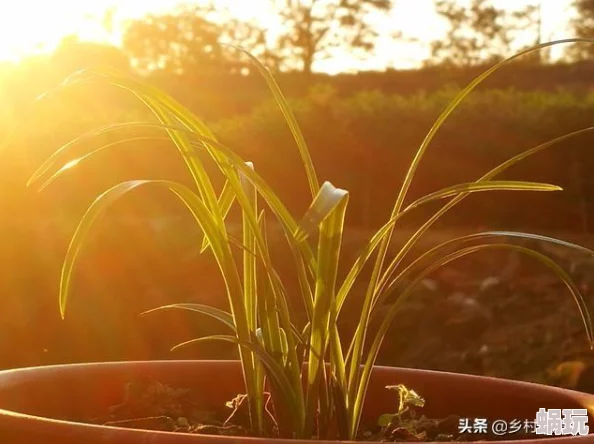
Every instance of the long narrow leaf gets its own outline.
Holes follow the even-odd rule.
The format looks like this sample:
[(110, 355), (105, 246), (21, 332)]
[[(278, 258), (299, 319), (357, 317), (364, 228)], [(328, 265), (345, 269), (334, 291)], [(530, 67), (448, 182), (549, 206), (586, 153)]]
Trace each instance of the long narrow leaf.
[(320, 188), (316, 172), (306, 142), (299, 125), (287, 101), (273, 76), (259, 60), (247, 51), (237, 46), (229, 45), (245, 54), (257, 68), (260, 73), (264, 78), (268, 85), (286, 121), (295, 140), (305, 168), (309, 184), (312, 197), (316, 195)]
[[(309, 295), (309, 299), (306, 299), (306, 307), (311, 315), (311, 308), (312, 292), (307, 277), (308, 272), (312, 275), (314, 274), (315, 258), (307, 242), (298, 242), (293, 235), (298, 229), (298, 225), (280, 200), (261, 177), (247, 166), (244, 161), (231, 150), (218, 142), (193, 134), (193, 137), (204, 143), (208, 143), (211, 149), (219, 150), (236, 169), (250, 179), (254, 185), (278, 218), (285, 231), (288, 242), (296, 262), (300, 284), (304, 295)], [(81, 143), (85, 140), (93, 137), (99, 132), (122, 129), (125, 125), (110, 126), (90, 132), (76, 139), (76, 143)], [(84, 156), (70, 161), (68, 165), (78, 165), (103, 149), (107, 146), (114, 146), (114, 144), (108, 144), (92, 150)], [(43, 164), (30, 180), (31, 183), (41, 177), (49, 168), (48, 164), (54, 163), (54, 159)], [(174, 131), (185, 131), (178, 128), (154, 123), (140, 124), (148, 127), (168, 129)], [(46, 181), (44, 186), (56, 179), (70, 168), (61, 168)], [(65, 150), (71, 149), (75, 144), (71, 143), (61, 148)], [(203, 148), (202, 142), (195, 147)]]
[(213, 307), (201, 304), (191, 303), (177, 303), (157, 307), (143, 312), (139, 315), (143, 316), (157, 312), (172, 310), (187, 310), (206, 315), (218, 320), (224, 324), (235, 332), (235, 326), (233, 316), (229, 313), (223, 310)]
[[(594, 348), (594, 335), (592, 325), (587, 307), (578, 287), (573, 282), (570, 276), (556, 262), (545, 255), (530, 249), (515, 245), (494, 243), (468, 247), (442, 257), (426, 268), (420, 273), (414, 279), (391, 305), (389, 310), (385, 315), (368, 353), (359, 383), (355, 404), (352, 411), (353, 419), (351, 433), (356, 433), (359, 425), (364, 398), (372, 368), (389, 327), (402, 304), (412, 292), (418, 283), (441, 267), (453, 261), (473, 253), (487, 249), (509, 249), (526, 254), (534, 258), (552, 270), (568, 288), (576, 303), (585, 325), (587, 337), (591, 348)], [(386, 291), (388, 293), (392, 290), (391, 285)]]
[(594, 39), (580, 38), (569, 38), (538, 44), (521, 51), (499, 62), (479, 75), (464, 88), (448, 105), (438, 118), (427, 134), (416, 153), (414, 158), (405, 177), (404, 182), (395, 204), (393, 214), (399, 213), (407, 194), (419, 164), (427, 149), (438, 131), (452, 113), (469, 94), (479, 85), (490, 76), (504, 66), (517, 59), (523, 56), (555, 45), (567, 43), (594, 43)]
[[(352, 352), (349, 356), (348, 391), (348, 399), (354, 399), (360, 372), (364, 346), (372, 309), (377, 298), (377, 284), (381, 284), (379, 262), (376, 262), (372, 275), (371, 281), (374, 285), (369, 284), (365, 296), (356, 329), (353, 337)], [(528, 182), (506, 181), (487, 181), (489, 182), (459, 184), (430, 194), (416, 201), (392, 218), (394, 222), (413, 209), (430, 202), (455, 195), (461, 192), (508, 191), (556, 191), (562, 189), (553, 185)], [(340, 308), (343, 302), (340, 298), (345, 298), (347, 294), (345, 290), (350, 288), (354, 281), (353, 275), (349, 275), (342, 286), (347, 285), (345, 289), (341, 289), (338, 302)], [(383, 237), (374, 237), (375, 242), (382, 242), (389, 236), (394, 224), (390, 224), (383, 232)], [(367, 259), (360, 255), (358, 259)]]
[(428, 202), (446, 198), (457, 195), (464, 192), (499, 191), (543, 191), (547, 192), (554, 191), (562, 191), (561, 187), (554, 185), (542, 183), (517, 181), (487, 181), (485, 182), (472, 182), (455, 185), (429, 194), (413, 202), (408, 208), (414, 208), (422, 205)]
[[(229, 181), (226, 181), (220, 196), (219, 199), (219, 204), (223, 217), (226, 218), (235, 200), (235, 194), (233, 193), (233, 189), (230, 185)], [(208, 240), (205, 236), (199, 253), (203, 253), (207, 250), (209, 245)]]
[(305, 430), (309, 433), (313, 428), (316, 408), (320, 400), (320, 379), (324, 369), (324, 361), (319, 358), (324, 358), (328, 344), (329, 332), (332, 327), (332, 321), (336, 325), (337, 314), (336, 296), (335, 289), (346, 208), (348, 203), (348, 193), (342, 190), (337, 204), (320, 225), (320, 233), (318, 251), (318, 263), (316, 287), (311, 332), (310, 347), (312, 352), (309, 356), (307, 375), (306, 416)]
[[(413, 268), (423, 261), (429, 258), (443, 253), (443, 250), (449, 248), (462, 246), (462, 244), (478, 240), (484, 240), (490, 238), (513, 238), (537, 241), (556, 245), (577, 251), (588, 256), (594, 257), (594, 251), (582, 246), (562, 240), (546, 236), (531, 233), (507, 231), (490, 231), (486, 232), (476, 233), (459, 237), (442, 243), (434, 247), (421, 255), (400, 273), (393, 281), (404, 279), (412, 272)], [(396, 270), (397, 263), (393, 262), (386, 270), (386, 278), (391, 277)], [(381, 305), (381, 297), (374, 302)]]
[(316, 230), (320, 225), (342, 201), (345, 195), (345, 191), (336, 187), (326, 180), (322, 186), (300, 222), (298, 229), (295, 233), (295, 238), (299, 241), (303, 241)]
[[(521, 161), (561, 142), (582, 135), (589, 133), (594, 131), (594, 127), (589, 127), (584, 129), (572, 132), (555, 138), (522, 152), (502, 163), (484, 175), (476, 181), (478, 183), (488, 181)], [(451, 209), (468, 196), (468, 193), (463, 192), (454, 198), (438, 211), (419, 228), (415, 232), (407, 241), (404, 246), (400, 249), (390, 265), (389, 264), (388, 269), (395, 270), (406, 255), (414, 246), (423, 234), (437, 221)], [(388, 273), (384, 271), (381, 282), (378, 286), (378, 292), (382, 289), (389, 277)]]
[(302, 414), (303, 410), (299, 408), (291, 382), (286, 376), (282, 368), (256, 341), (243, 341), (234, 336), (222, 335), (213, 335), (205, 337), (197, 338), (178, 344), (171, 349), (172, 351), (202, 342), (213, 341), (223, 341), (236, 344), (253, 352), (266, 368), (268, 372), (269, 377), (273, 379), (284, 395), (284, 401), (291, 409), (295, 413), (295, 421), (293, 430), (297, 433), (296, 439), (301, 437), (299, 424), (302, 423)]

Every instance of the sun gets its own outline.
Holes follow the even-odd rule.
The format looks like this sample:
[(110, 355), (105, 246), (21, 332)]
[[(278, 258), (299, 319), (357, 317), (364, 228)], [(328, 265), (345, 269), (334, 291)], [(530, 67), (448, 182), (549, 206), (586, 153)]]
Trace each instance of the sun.
[(85, 1), (77, 2), (70, 0), (54, 0), (50, 2), (43, 0), (19, 0), (0, 7), (0, 60), (17, 60), (38, 53), (46, 53), (52, 51), (66, 35), (73, 35), (86, 36), (92, 39), (101, 39), (101, 32), (98, 25), (93, 26), (91, 18), (93, 13), (98, 13), (97, 8), (85, 8)]
[[(69, 35), (75, 35), (82, 39), (117, 44), (121, 38), (122, 28), (128, 20), (140, 18), (149, 13), (167, 13), (179, 4), (195, 2), (199, 4), (201, 0), (145, 0), (141, 2), (137, 0), (17, 0), (0, 6), (0, 60), (16, 61), (33, 54), (50, 52), (57, 47), (62, 39)], [(215, 4), (230, 11), (236, 17), (242, 19), (254, 19), (266, 26), (273, 26), (270, 0), (216, 0)], [(110, 9), (114, 12), (115, 31), (110, 33), (103, 26), (103, 18)]]
[[(52, 34), (56, 38), (56, 31), (59, 30), (59, 24), (54, 21), (48, 21), (47, 16), (43, 12), (33, 14), (29, 8), (31, 2), (13, 2), (10, 7), (3, 7), (0, 13), (0, 59), (5, 60), (15, 60), (38, 50), (46, 44), (52, 44), (46, 39)], [(46, 40), (44, 43), (44, 36)]]

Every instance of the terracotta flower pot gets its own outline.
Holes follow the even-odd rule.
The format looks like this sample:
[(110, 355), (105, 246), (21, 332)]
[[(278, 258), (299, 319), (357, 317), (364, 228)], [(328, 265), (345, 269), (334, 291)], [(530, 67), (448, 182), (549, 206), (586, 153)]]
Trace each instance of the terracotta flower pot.
[[(251, 438), (221, 437), (138, 430), (99, 426), (73, 422), (73, 418), (89, 418), (103, 415), (109, 406), (122, 402), (123, 384), (137, 377), (148, 376), (175, 387), (194, 389), (205, 408), (219, 407), (244, 390), (239, 363), (235, 361), (152, 361), (79, 364), (0, 371), (0, 444), (55, 444), (182, 444), (250, 442), (271, 441), (287, 444), (296, 442), (289, 440), (263, 440)], [(365, 409), (364, 420), (375, 421), (380, 414), (393, 412), (397, 402), (394, 393), (384, 389), (386, 385), (404, 384), (420, 393), (427, 401), (423, 412), (430, 417), (440, 418), (452, 414), (471, 419), (484, 418), (491, 420), (534, 420), (538, 409), (588, 408), (589, 424), (594, 433), (594, 396), (546, 386), (491, 378), (422, 370), (376, 367), (373, 373)], [(593, 434), (581, 436), (563, 436), (554, 438), (557, 444), (594, 442)], [(552, 438), (536, 434), (534, 440), (527, 440), (527, 444)], [(514, 439), (510, 434), (506, 442)]]

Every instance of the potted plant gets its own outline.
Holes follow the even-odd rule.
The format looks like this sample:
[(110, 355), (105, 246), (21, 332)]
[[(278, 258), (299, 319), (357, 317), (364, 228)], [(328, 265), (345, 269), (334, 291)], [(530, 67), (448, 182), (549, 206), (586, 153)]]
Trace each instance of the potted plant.
[[(593, 126), (557, 138), (517, 155), (476, 180), (442, 189), (404, 205), (417, 168), (432, 139), (449, 115), (476, 86), (505, 64), (525, 54), (557, 43), (590, 42), (584, 38), (540, 44), (496, 64), (464, 88), (442, 113), (419, 148), (400, 189), (389, 220), (371, 237), (343, 280), (337, 278), (349, 193), (325, 181), (321, 186), (301, 131), (273, 77), (255, 58), (248, 54), (267, 82), (294, 137), (304, 165), (313, 201), (303, 218), (295, 218), (253, 166), (218, 141), (202, 121), (163, 92), (143, 82), (110, 70), (79, 71), (58, 89), (105, 82), (132, 93), (146, 105), (158, 121), (111, 125), (82, 135), (56, 151), (31, 178), (30, 184), (42, 183), (42, 188), (93, 154), (129, 140), (123, 137), (116, 143), (93, 145), (95, 138), (135, 130), (161, 131), (175, 145), (194, 180), (193, 188), (168, 180), (134, 180), (121, 183), (102, 193), (86, 211), (73, 236), (62, 269), (59, 299), (63, 317), (76, 259), (95, 220), (117, 199), (142, 187), (162, 187), (172, 192), (188, 209), (205, 235), (202, 250), (212, 253), (225, 280), (230, 311), (197, 304), (174, 304), (149, 311), (188, 310), (217, 319), (229, 328), (229, 334), (188, 340), (174, 349), (203, 341), (225, 341), (238, 345), (240, 361), (172, 361), (81, 364), (16, 370), (0, 372), (0, 433), (4, 442), (67, 443), (187, 443), (252, 440), (408, 441), (545, 438), (528, 430), (540, 409), (585, 409), (573, 413), (592, 415), (594, 396), (540, 385), (465, 375), (375, 366), (376, 357), (396, 312), (418, 282), (445, 264), (478, 251), (507, 249), (528, 255), (546, 266), (564, 282), (577, 304), (591, 344), (593, 340), (591, 321), (583, 297), (571, 278), (553, 259), (512, 240), (539, 240), (594, 254), (591, 250), (564, 241), (528, 233), (487, 231), (450, 240), (419, 255), (406, 266), (401, 265), (417, 241), (440, 217), (472, 193), (491, 191), (552, 192), (561, 188), (545, 183), (494, 180), (498, 174), (520, 161), (566, 139), (594, 130)], [(266, 228), (272, 216), (281, 225), (294, 260), (308, 323), (295, 326), (287, 300), (288, 294), (269, 254)], [(351, 343), (346, 348), (336, 323), (364, 266), (368, 264), (373, 268)], [(391, 236), (400, 219), (420, 206), (444, 199), (450, 199), (417, 229), (389, 263), (386, 255)], [(203, 164), (203, 156), (212, 159), (227, 182), (218, 196)], [(224, 221), (233, 204), (240, 206), (243, 224), (241, 236), (231, 235)], [(368, 327), (390, 294), (390, 306), (373, 335)], [(591, 440), (590, 436), (572, 436), (568, 423), (561, 440)], [(69, 155), (72, 149), (83, 146), (86, 152), (73, 160)]]

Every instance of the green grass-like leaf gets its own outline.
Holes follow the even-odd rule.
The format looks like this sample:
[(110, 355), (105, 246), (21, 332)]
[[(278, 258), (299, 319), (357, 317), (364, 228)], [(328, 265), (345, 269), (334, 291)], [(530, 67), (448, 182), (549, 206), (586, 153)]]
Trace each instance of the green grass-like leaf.
[[(473, 253), (489, 249), (510, 249), (531, 256), (552, 270), (568, 288), (578, 306), (585, 323), (590, 347), (593, 347), (592, 325), (588, 314), (587, 307), (578, 287), (573, 282), (570, 276), (554, 261), (547, 256), (531, 249), (515, 245), (500, 243), (488, 243), (462, 249), (441, 257), (425, 268), (414, 278), (398, 296), (397, 300), (392, 303), (388, 312), (384, 314), (383, 320), (366, 357), (358, 387), (356, 399), (353, 407), (356, 419), (359, 421), (372, 368), (384, 338), (398, 311), (402, 304), (420, 282), (429, 275), (441, 267), (453, 261)], [(353, 424), (354, 431), (358, 428), (358, 424)], [(386, 292), (392, 291), (392, 286), (387, 288)]]
[(233, 316), (228, 312), (216, 308), (201, 304), (189, 303), (177, 303), (158, 307), (141, 313), (142, 317), (143, 316), (157, 312), (169, 310), (187, 310), (206, 315), (218, 320), (235, 332), (235, 326)]

